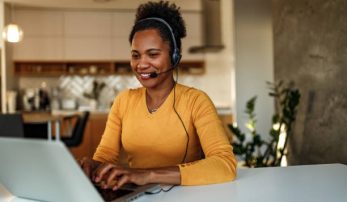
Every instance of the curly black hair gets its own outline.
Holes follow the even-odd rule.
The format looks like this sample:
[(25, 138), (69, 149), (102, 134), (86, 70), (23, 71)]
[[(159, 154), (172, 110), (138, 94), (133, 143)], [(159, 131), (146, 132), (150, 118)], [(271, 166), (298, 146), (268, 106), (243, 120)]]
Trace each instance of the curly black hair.
[(171, 4), (167, 1), (161, 1), (157, 2), (148, 2), (139, 6), (136, 13), (136, 17), (134, 25), (131, 32), (129, 36), (129, 41), (131, 45), (134, 36), (136, 32), (145, 30), (150, 29), (156, 29), (159, 31), (160, 35), (164, 41), (168, 41), (170, 45), (170, 54), (172, 54), (173, 50), (172, 37), (170, 31), (164, 23), (154, 20), (150, 20), (140, 21), (151, 17), (160, 18), (167, 22), (173, 30), (173, 34), (175, 38), (177, 47), (181, 52), (181, 38), (184, 38), (186, 35), (186, 30), (185, 23), (182, 17), (180, 12), (180, 8), (173, 3)]

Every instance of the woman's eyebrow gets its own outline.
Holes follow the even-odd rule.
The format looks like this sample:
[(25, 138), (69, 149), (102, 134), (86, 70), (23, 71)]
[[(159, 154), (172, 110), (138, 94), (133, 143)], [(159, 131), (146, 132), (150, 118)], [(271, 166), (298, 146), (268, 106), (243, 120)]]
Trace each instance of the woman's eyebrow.
[(156, 48), (152, 48), (147, 50), (146, 51), (146, 52), (157, 51), (163, 51), (160, 49)]
[[(160, 52), (163, 50), (161, 49), (155, 48), (151, 48), (149, 49), (148, 49), (144, 52), (150, 52), (155, 51)], [(135, 49), (131, 50), (131, 53), (139, 53), (139, 51)]]

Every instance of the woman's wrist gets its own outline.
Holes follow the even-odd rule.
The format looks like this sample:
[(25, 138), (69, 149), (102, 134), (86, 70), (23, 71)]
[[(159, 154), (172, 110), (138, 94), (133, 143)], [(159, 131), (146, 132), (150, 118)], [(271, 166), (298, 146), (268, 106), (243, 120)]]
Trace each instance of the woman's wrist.
[(153, 169), (148, 169), (146, 170), (147, 174), (146, 184), (154, 183), (171, 184), (180, 184), (181, 182), (181, 178), (180, 171), (178, 166), (174, 166), (172, 167), (168, 167)]
[(149, 184), (156, 183), (155, 181), (156, 177), (156, 173), (155, 169), (147, 169), (149, 170), (145, 170), (147, 171), (146, 184)]

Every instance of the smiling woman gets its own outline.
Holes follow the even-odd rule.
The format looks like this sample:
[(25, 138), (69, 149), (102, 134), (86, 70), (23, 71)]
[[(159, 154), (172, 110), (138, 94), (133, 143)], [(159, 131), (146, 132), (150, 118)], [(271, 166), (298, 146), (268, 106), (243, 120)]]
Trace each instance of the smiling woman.
[[(174, 4), (161, 1), (159, 2), (149, 2), (139, 6), (129, 39), (131, 46), (131, 69), (143, 87), (135, 89), (126, 90), (118, 94), (113, 103), (102, 139), (92, 159), (84, 158), (80, 164), (88, 176), (97, 183), (104, 181), (103, 188), (117, 189), (125, 183), (134, 183), (140, 185), (152, 183), (157, 183), (179, 185), (199, 185), (226, 182), (234, 179), (236, 175), (236, 160), (222, 124), (218, 117), (217, 112), (210, 98), (202, 91), (176, 83), (173, 70), (177, 70), (181, 55), (181, 39), (186, 36), (185, 24), (178, 7)], [(121, 148), (127, 153), (129, 169), (119, 166), (119, 156)]]

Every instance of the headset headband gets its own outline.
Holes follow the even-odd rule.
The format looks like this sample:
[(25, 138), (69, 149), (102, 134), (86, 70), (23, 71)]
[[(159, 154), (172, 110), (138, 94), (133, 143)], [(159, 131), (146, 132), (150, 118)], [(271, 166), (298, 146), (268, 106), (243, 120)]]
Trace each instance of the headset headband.
[(171, 27), (166, 21), (161, 18), (155, 17), (149, 17), (138, 21), (137, 24), (145, 21), (153, 20), (158, 21), (164, 24), (169, 29), (173, 43), (174, 49), (175, 50), (177, 49), (178, 50), (176, 41), (173, 31)]

